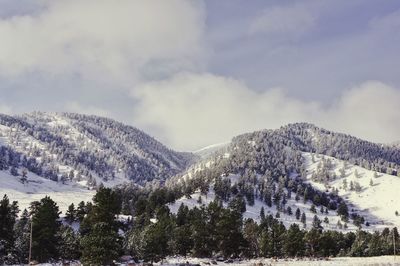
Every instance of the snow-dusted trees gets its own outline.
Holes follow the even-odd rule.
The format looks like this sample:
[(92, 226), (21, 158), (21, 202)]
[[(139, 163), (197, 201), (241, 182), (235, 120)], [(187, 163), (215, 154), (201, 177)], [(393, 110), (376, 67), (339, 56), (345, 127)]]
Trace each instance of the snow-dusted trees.
[(17, 202), (13, 202), (11, 203), (7, 195), (3, 195), (5, 196), (0, 201), (0, 264), (6, 264), (10, 263), (13, 264), (15, 257), (11, 255), (14, 251), (15, 239), (14, 231), (13, 231), (17, 216), (18, 212), (19, 212)]
[(109, 188), (101, 187), (93, 198), (93, 206), (84, 219), (81, 225), (80, 229), (82, 236), (81, 242), (82, 252), (82, 261), (88, 265), (107, 265), (117, 258), (122, 247), (122, 240), (118, 233), (118, 222), (116, 221), (116, 217), (121, 211), (121, 201), (119, 195), (114, 191)]
[(58, 207), (54, 201), (50, 198), (46, 196), (46, 197), (42, 199), (31, 206), (32, 220), (32, 226), (34, 234), (34, 240), (32, 246), (32, 258), (40, 262), (47, 262), (53, 258), (57, 258), (59, 255), (57, 247), (59, 242), (57, 234), (59, 231), (61, 223), (60, 224), (59, 217), (60, 213)]

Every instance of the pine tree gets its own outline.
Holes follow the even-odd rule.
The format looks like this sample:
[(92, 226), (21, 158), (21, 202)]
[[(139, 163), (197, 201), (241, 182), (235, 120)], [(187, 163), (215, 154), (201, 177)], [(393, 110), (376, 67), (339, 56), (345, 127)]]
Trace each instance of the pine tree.
[(306, 226), (306, 216), (304, 212), (303, 212), (301, 216), (301, 219), (300, 219), (303, 224), (304, 229)]
[(342, 221), (343, 221), (347, 222), (348, 220), (349, 215), (348, 210), (348, 208), (344, 201), (341, 201), (338, 208), (337, 212), (340, 217), (341, 217)]
[(262, 205), (260, 212), (260, 217), (261, 221), (265, 220), (265, 211), (263, 206)]
[(287, 209), (287, 213), (290, 217), (293, 213), (292, 210), (290, 206), (288, 206)]
[(299, 220), (301, 216), (301, 212), (299, 208), (297, 208), (295, 214), (297, 220)]
[(248, 219), (244, 222), (243, 235), (244, 238), (247, 243), (248, 248), (246, 253), (247, 257), (252, 258), (258, 258), (260, 255), (260, 238), (259, 233), (260, 235), (260, 230), (258, 224), (251, 219)]
[(337, 223), (337, 228), (340, 229), (344, 228), (343, 227), (342, 223), (341, 223), (339, 219)]
[(0, 202), (0, 264), (7, 262), (12, 258), (7, 258), (8, 256), (13, 250), (15, 239), (14, 233), (13, 229), (16, 222), (16, 218), (19, 211), (18, 208), (17, 202), (10, 203), (9, 199), (5, 194), (3, 198)]
[(182, 225), (180, 226), (175, 228), (174, 231), (172, 239), (172, 248), (174, 252), (174, 254), (177, 254), (181, 256), (185, 256), (189, 253), (193, 246), (193, 241), (191, 237), (190, 238), (191, 233), (191, 229), (189, 225)]
[(120, 237), (116, 231), (111, 228), (109, 224), (103, 222), (99, 222), (94, 224), (89, 234), (83, 236), (80, 242), (82, 249), (82, 255), (81, 260), (84, 265), (110, 265), (115, 259), (119, 257), (122, 246), (122, 242)]
[(57, 237), (57, 233), (60, 227), (59, 214), (60, 214), (59, 209), (57, 205), (50, 197), (46, 196), (46, 197), (40, 200), (39, 204), (35, 208), (33, 212), (32, 220), (33, 224), (33, 232), (32, 239), (33, 237), (32, 250), (32, 258), (40, 262), (46, 262), (53, 258), (58, 258), (58, 252), (57, 247), (59, 243), (59, 238)]
[(310, 208), (310, 210), (312, 213), (316, 213), (317, 212), (316, 209), (315, 205), (313, 203)]
[(315, 215), (313, 219), (312, 227), (316, 229), (318, 229), (322, 228), (321, 224), (321, 220), (319, 219), (317, 215)]
[(225, 258), (232, 256), (238, 256), (240, 252), (240, 248), (243, 241), (243, 236), (241, 232), (242, 223), (242, 219), (240, 211), (234, 210), (232, 211), (228, 209), (224, 209), (220, 218), (216, 225), (217, 239), (217, 244), (218, 250), (220, 250)]
[(192, 232), (191, 237), (193, 240), (193, 244), (192, 255), (196, 257), (207, 257), (211, 256), (212, 252), (212, 245), (211, 236), (207, 222), (208, 218), (206, 214), (206, 210), (203, 208), (200, 209), (196, 207), (190, 211), (190, 215), (192, 223), (191, 230)]
[(86, 202), (82, 201), (78, 204), (78, 206), (76, 210), (76, 217), (79, 222), (82, 222), (86, 214), (87, 214), (86, 209), (85, 203)]
[[(96, 264), (94, 265), (107, 264), (117, 258), (121, 250), (121, 240), (118, 234), (118, 223), (115, 216), (121, 212), (121, 201), (117, 193), (109, 188), (101, 187), (93, 198), (93, 205), (88, 212), (81, 224), (80, 230), (82, 235), (81, 241), (80, 241), (82, 249), (82, 261), (88, 264)], [(105, 245), (100, 247), (96, 249), (98, 245)], [(107, 251), (101, 250), (107, 248)]]
[(303, 240), (304, 234), (300, 229), (298, 225), (296, 224), (292, 224), (289, 228), (287, 232), (284, 247), (285, 255), (291, 257), (299, 256), (303, 256), (305, 248)]
[(173, 225), (170, 218), (168, 214), (158, 217), (158, 221), (154, 224), (150, 224), (146, 229), (144, 236), (143, 251), (143, 256), (144, 260), (152, 263), (157, 262), (165, 258), (170, 252), (169, 248), (169, 243), (172, 237)]
[(80, 239), (78, 233), (75, 233), (73, 229), (71, 227), (62, 225), (60, 228), (60, 230), (58, 234), (60, 239), (60, 243), (58, 248), (60, 257), (63, 259), (68, 260), (75, 260), (79, 259), (81, 254), (80, 251)]
[(88, 213), (82, 222), (80, 230), (83, 235), (88, 232), (93, 225), (97, 223), (104, 223), (109, 225), (113, 230), (117, 230), (118, 224), (116, 220), (116, 215), (120, 214), (121, 210), (121, 201), (118, 194), (110, 188), (101, 187), (97, 192), (93, 198), (93, 205), (89, 211), (88, 208), (88, 203), (86, 208)]
[(74, 204), (72, 203), (73, 204), (69, 205), (68, 209), (65, 215), (65, 220), (70, 224), (76, 220), (76, 212)]
[(16, 223), (14, 227), (15, 242), (14, 245), (16, 256), (18, 259), (18, 263), (21, 264), (27, 264), (28, 262), (29, 240), (30, 242), (30, 229), (31, 223), (28, 212), (25, 208), (20, 218)]
[(313, 228), (311, 230), (306, 233), (304, 238), (306, 246), (306, 251), (308, 255), (313, 257), (317, 254), (319, 246), (319, 241), (321, 233), (321, 232), (319, 229)]

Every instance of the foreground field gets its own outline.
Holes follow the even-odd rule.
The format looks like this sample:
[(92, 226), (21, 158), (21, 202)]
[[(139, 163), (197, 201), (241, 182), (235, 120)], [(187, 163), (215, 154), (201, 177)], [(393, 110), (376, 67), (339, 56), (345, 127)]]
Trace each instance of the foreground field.
[[(383, 265), (388, 266), (400, 265), (400, 256), (396, 257), (392, 256), (382, 256), (378, 257), (343, 257), (331, 258), (328, 260), (312, 260), (308, 258), (301, 260), (295, 260), (291, 259), (287, 260), (282, 259), (278, 260), (268, 259), (260, 259), (240, 261), (233, 261), (232, 263), (224, 262), (215, 262), (219, 265), (228, 265), (233, 266), (240, 265), (244, 266), (245, 265), (262, 265), (266, 266), (285, 265), (301, 266), (303, 265), (308, 266), (312, 265), (317, 266), (351, 265), (352, 266), (379, 266)], [(200, 259), (194, 258), (186, 260), (182, 258), (177, 259), (168, 259), (161, 265), (176, 265), (188, 262), (192, 264), (209, 265), (213, 265), (210, 260), (204, 259)]]

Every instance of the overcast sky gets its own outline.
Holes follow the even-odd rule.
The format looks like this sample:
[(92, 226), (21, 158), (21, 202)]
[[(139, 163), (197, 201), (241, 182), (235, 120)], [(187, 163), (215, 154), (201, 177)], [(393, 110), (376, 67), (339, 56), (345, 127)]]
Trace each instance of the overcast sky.
[(400, 141), (400, 0), (344, 0), (308, 1), (260, 0), (174, 0), (144, 1), (124, 0), (0, 0), (0, 113), (17, 114), (34, 111), (66, 111), (107, 116), (140, 128), (172, 148), (180, 150), (193, 150), (212, 144), (226, 141), (238, 134), (264, 128), (276, 128), (291, 122), (311, 122), (326, 128), (355, 135), (376, 142)]

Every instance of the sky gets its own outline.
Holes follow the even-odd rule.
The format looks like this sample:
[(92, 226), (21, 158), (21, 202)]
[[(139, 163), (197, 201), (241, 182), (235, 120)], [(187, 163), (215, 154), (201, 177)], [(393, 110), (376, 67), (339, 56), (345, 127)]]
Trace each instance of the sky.
[(126, 0), (0, 0), (0, 113), (19, 114), (35, 111), (74, 112), (110, 117), (141, 129), (173, 149), (191, 151), (213, 144), (229, 141), (235, 135), (267, 128), (277, 128), (288, 123), (309, 122), (328, 129), (346, 133), (375, 142), (388, 143), (400, 140), (400, 1), (346, 0), (307, 1), (263, 0), (148, 0), (144, 1)]

